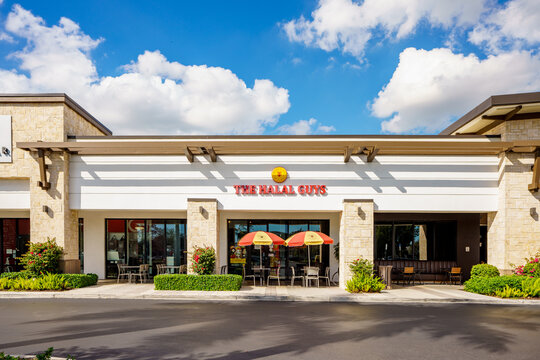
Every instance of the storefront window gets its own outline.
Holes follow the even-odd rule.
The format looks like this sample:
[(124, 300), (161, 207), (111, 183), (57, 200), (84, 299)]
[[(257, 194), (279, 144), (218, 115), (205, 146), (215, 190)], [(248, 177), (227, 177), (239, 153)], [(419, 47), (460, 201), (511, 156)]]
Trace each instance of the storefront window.
[[(260, 246), (241, 247), (237, 245), (238, 241), (247, 233), (255, 231), (268, 231), (276, 234), (284, 239), (286, 239), (296, 233), (309, 230), (314, 231), (319, 231), (328, 234), (329, 230), (329, 220), (228, 220), (229, 269), (229, 273), (234, 273), (241, 274), (243, 263), (249, 271), (253, 266), (257, 266), (261, 263), (260, 256), (262, 251), (262, 264), (267, 267), (274, 267), (281, 266), (281, 272), (282, 276), (287, 277), (291, 275), (290, 267), (294, 266), (298, 272), (301, 267), (307, 265), (308, 261), (308, 252), (306, 246), (300, 247), (270, 246)], [(310, 250), (311, 260), (311, 264), (321, 264), (322, 268), (329, 265), (329, 246), (311, 246)]]
[(431, 222), (418, 224), (412, 223), (401, 223), (375, 224), (375, 258), (378, 260), (449, 260), (451, 261), (456, 259), (456, 232), (457, 226), (456, 222), (450, 221), (443, 221), (439, 222)]
[(176, 265), (186, 264), (186, 257), (184, 253), (186, 248), (186, 220), (172, 219), (133, 220), (115, 219), (107, 219), (107, 265), (106, 271), (108, 277), (116, 277), (117, 271), (117, 264), (139, 265), (144, 264), (150, 264), (150, 274), (157, 274), (157, 264)]
[(17, 219), (0, 219), (0, 272), (12, 272), (22, 270), (18, 264), (17, 258), (26, 252), (28, 248), (28, 244), (30, 240), (30, 220), (26, 218), (21, 218)]
[(393, 225), (381, 224), (383, 225), (376, 225), (375, 228), (376, 253), (379, 260), (393, 260), (393, 247), (392, 243), (393, 235)]

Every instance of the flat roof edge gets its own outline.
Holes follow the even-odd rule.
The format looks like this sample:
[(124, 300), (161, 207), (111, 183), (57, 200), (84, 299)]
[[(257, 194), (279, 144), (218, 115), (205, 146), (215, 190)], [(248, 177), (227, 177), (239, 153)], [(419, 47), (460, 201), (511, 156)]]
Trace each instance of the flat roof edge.
[[(345, 134), (339, 135), (112, 135), (107, 137), (106, 140), (126, 140), (132, 139), (135, 140), (142, 140), (146, 139), (153, 140), (168, 139), (172, 140), (189, 139), (202, 139), (206, 140), (219, 139), (282, 139), (286, 140), (303, 139), (346, 139), (369, 138), (384, 138), (405, 139), (409, 138), (428, 139), (444, 139), (448, 138), (455, 139), (456, 137), (452, 135), (391, 135), (387, 134), (375, 135), (353, 134), (355, 135)], [(495, 139), (500, 138), (500, 135), (463, 135), (459, 138), (466, 139), (479, 139), (486, 138)], [(102, 136), (67, 136), (71, 140), (89, 140), (100, 139), (105, 140)]]
[(507, 94), (491, 96), (464, 115), (459, 119), (440, 132), (439, 135), (450, 135), (454, 132), (468, 123), (486, 111), (495, 106), (511, 105), (516, 104), (516, 105), (540, 102), (540, 92), (531, 92), (529, 93)]
[(111, 136), (113, 132), (103, 124), (65, 93), (30, 93), (4, 94), (0, 93), (0, 103), (64, 103), (82, 117), (102, 132), (107, 136)]

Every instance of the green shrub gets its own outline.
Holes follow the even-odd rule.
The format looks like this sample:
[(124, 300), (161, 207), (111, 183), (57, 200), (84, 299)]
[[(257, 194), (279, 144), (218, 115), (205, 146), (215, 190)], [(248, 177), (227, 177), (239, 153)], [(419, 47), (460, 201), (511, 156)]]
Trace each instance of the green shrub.
[(502, 298), (519, 298), (517, 297), (523, 298), (527, 297), (527, 294), (520, 290), (519, 289), (513, 288), (508, 285), (506, 285), (504, 289), (495, 291), (495, 295)]
[(522, 282), (523, 278), (519, 276), (513, 275), (505, 275), (507, 276), (489, 277), (473, 277), (469, 280), (465, 282), (465, 290), (471, 292), (488, 295), (495, 295), (497, 290), (502, 291), (507, 285), (510, 287), (516, 289), (521, 290)]
[(370, 261), (366, 259), (359, 258), (357, 259), (352, 261), (349, 265), (349, 267), (351, 271), (354, 275), (365, 276), (371, 276), (373, 273), (373, 263)]
[(192, 262), (191, 266), (194, 272), (199, 275), (209, 275), (214, 273), (215, 264), (216, 258), (215, 250), (211, 247), (199, 247), (195, 246), (193, 251)]
[(498, 268), (492, 265), (488, 264), (477, 264), (472, 267), (471, 272), (471, 278), (474, 277), (495, 277), (500, 276), (500, 274)]
[(181, 274), (167, 274), (163, 275), (158, 275), (154, 277), (155, 290), (191, 290), (214, 291), (236, 291), (240, 290), (242, 283), (242, 276), (229, 274), (227, 275), (203, 275)]
[(66, 280), (68, 288), (80, 288), (97, 284), (98, 276), (95, 274), (89, 273), (91, 274), (64, 274), (60, 275)]
[(356, 274), (346, 283), (346, 290), (351, 293), (368, 292), (380, 292), (385, 288), (385, 284), (378, 277), (374, 277), (370, 275), (360, 275)]
[(26, 271), (34, 275), (39, 275), (47, 273), (59, 273), (59, 262), (63, 252), (63, 248), (59, 246), (55, 243), (55, 238), (51, 239), (48, 237), (46, 243), (30, 243), (28, 252), (23, 255), (19, 258), (20, 263)]
[(29, 290), (33, 291), (54, 290), (62, 290), (75, 288), (79, 288), (97, 284), (97, 275), (93, 274), (48, 274), (37, 276), (32, 276), (24, 272), (19, 273), (6, 273), (7, 275), (3, 274), (0, 278), (0, 290), (11, 290), (20, 291)]
[(14, 279), (21, 278), (29, 278), (33, 276), (30, 273), (23, 271), (19, 272), (8, 272), (2, 273), (0, 274), (0, 278)]
[(540, 278), (527, 278), (529, 279), (524, 279), (522, 282), (522, 289), (525, 294), (530, 297), (540, 297)]

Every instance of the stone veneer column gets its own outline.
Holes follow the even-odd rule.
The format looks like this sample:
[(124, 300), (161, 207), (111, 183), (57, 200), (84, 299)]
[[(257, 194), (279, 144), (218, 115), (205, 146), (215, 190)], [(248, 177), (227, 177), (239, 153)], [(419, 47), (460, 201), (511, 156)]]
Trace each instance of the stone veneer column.
[(193, 247), (197, 246), (201, 247), (206, 246), (210, 246), (214, 248), (216, 252), (216, 272), (219, 268), (219, 229), (218, 204), (217, 199), (188, 199), (187, 212), (187, 235), (188, 267), (188, 273), (193, 273), (190, 267)]
[(345, 288), (347, 282), (351, 277), (351, 273), (349, 269), (350, 262), (360, 257), (373, 261), (373, 250), (374, 246), (373, 242), (374, 234), (374, 204), (372, 199), (365, 200), (357, 199), (345, 199), (343, 202), (343, 210), (341, 216), (339, 244), (339, 282), (341, 288)]
[[(61, 271), (68, 273), (80, 273), (80, 267), (78, 243), (77, 211), (69, 209), (69, 154), (54, 153), (46, 158), (47, 170), (47, 178), (51, 187), (47, 190), (42, 189), (36, 184), (39, 180), (39, 169), (34, 172), (30, 180), (31, 204), (30, 208), (31, 234), (31, 242), (43, 242), (50, 238), (55, 238), (58, 245), (64, 247), (64, 254), (60, 263)], [(44, 211), (44, 206), (48, 207), (48, 211)]]
[[(498, 212), (488, 213), (488, 263), (496, 266), (504, 273), (510, 273), (515, 265), (520, 265), (524, 263), (524, 257), (530, 257), (540, 250), (540, 192), (530, 192), (527, 187), (532, 181), (532, 166), (534, 162), (534, 153), (518, 153), (508, 152), (500, 155), (498, 193)], [(540, 140), (540, 118), (538, 119), (507, 121), (490, 131), (488, 135), (501, 135), (501, 141), (532, 140)]]

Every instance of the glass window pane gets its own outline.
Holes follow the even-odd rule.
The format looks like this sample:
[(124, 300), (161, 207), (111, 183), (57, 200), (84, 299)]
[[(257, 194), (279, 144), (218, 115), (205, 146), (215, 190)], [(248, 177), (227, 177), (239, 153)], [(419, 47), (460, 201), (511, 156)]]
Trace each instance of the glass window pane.
[(246, 234), (248, 233), (248, 224), (247, 220), (228, 220), (228, 238), (229, 260), (229, 270), (228, 268), (230, 274), (242, 274), (242, 266), (247, 263), (247, 252), (248, 248), (237, 245), (239, 240)]
[(182, 220), (166, 220), (166, 263), (173, 265), (183, 265), (187, 264), (187, 259), (184, 252), (185, 252), (186, 243), (185, 222)]
[(414, 229), (414, 226), (411, 224), (395, 224), (395, 254), (397, 259), (411, 260), (415, 259), (413, 257)]
[[(276, 267), (281, 266), (280, 274), (284, 276), (286, 269), (286, 247), (278, 245), (273, 246), (269, 247), (270, 267)], [(268, 224), (268, 231), (277, 235), (286, 241), (288, 234), (288, 225), (287, 221), (281, 220), (271, 220)]]
[(107, 242), (107, 256), (106, 273), (107, 277), (117, 277), (117, 263), (125, 264), (126, 260), (125, 256), (126, 252), (125, 229), (125, 220), (107, 220), (106, 223), (107, 232), (106, 236)]
[(393, 224), (379, 224), (375, 226), (375, 231), (376, 253), (375, 255), (377, 260), (392, 260), (393, 258), (392, 248)]
[(127, 220), (127, 242), (128, 264), (133, 266), (147, 263), (146, 259), (145, 238), (145, 220)]
[[(150, 270), (151, 274), (157, 274), (157, 264), (166, 264), (166, 248), (165, 225), (165, 220), (148, 220), (147, 222), (148, 232), (147, 237), (149, 240), (149, 258)], [(174, 265), (174, 260), (173, 263), (168, 265)]]

